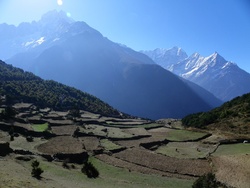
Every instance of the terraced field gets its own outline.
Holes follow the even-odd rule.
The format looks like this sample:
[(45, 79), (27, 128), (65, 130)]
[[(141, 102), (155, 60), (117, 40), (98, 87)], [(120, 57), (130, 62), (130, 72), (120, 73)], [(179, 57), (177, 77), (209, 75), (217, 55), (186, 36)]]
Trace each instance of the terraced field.
[(33, 124), (32, 127), (34, 131), (39, 132), (43, 132), (48, 130), (49, 128), (49, 124), (47, 123), (43, 123), (45, 124)]
[(165, 172), (176, 173), (184, 175), (196, 176), (200, 176), (209, 172), (211, 172), (211, 167), (208, 161), (204, 160), (195, 160), (181, 159), (163, 156), (147, 150), (143, 149), (131, 148), (133, 149), (128, 149), (115, 154), (114, 153), (114, 157), (136, 164), (147, 167), (153, 169), (159, 170)]
[(210, 135), (207, 133), (197, 132), (185, 130), (172, 130), (170, 131), (169, 131), (167, 135), (167, 139), (170, 141), (195, 141), (206, 137)]
[[(75, 175), (74, 180), (80, 184), (74, 183), (74, 187), (80, 187), (83, 182), (80, 177), (83, 176), (80, 172), (80, 166), (75, 163), (75, 169), (66, 170), (62, 167), (62, 163), (70, 159), (71, 164), (76, 159), (83, 156), (77, 154), (83, 154), (86, 159), (90, 156), (89, 160), (93, 162), (101, 173), (99, 179), (93, 181), (83, 178), (88, 187), (128, 187), (191, 187), (195, 179), (209, 172), (215, 172), (217, 179), (228, 186), (248, 188), (249, 182), (249, 163), (250, 148), (248, 143), (222, 144), (228, 139), (227, 135), (220, 135), (209, 132), (204, 132), (191, 130), (187, 130), (182, 126), (180, 121), (174, 119), (160, 120), (156, 122), (142, 119), (122, 119), (106, 117), (81, 110), (79, 117), (69, 117), (67, 112), (54, 111), (50, 109), (43, 109), (35, 111), (31, 104), (24, 105), (26, 110), (22, 110), (22, 105), (18, 105), (19, 112), (16, 116), (16, 121), (12, 122), (0, 121), (0, 141), (5, 142), (9, 142), (10, 147), (13, 151), (7, 161), (11, 163), (13, 160), (13, 166), (25, 174), (30, 163), (21, 162), (21, 167), (14, 159), (16, 154), (21, 158), (25, 158), (25, 155), (29, 154), (31, 158), (42, 160), (43, 167), (48, 174), (45, 174), (43, 180), (47, 187), (61, 187), (55, 180), (65, 181), (65, 185), (69, 185), (70, 179), (65, 177)], [(2, 177), (5, 177), (6, 181), (4, 185), (11, 187), (12, 185), (6, 174), (2, 173)], [(16, 135), (11, 139), (9, 133), (9, 129)], [(32, 185), (41, 185), (35, 183), (28, 178)], [(52, 176), (52, 180), (45, 179)], [(25, 179), (24, 186), (28, 185)], [(48, 163), (48, 159), (53, 161)]]
[(250, 184), (250, 144), (248, 143), (238, 143), (236, 144), (230, 144), (220, 145), (216, 151), (216, 152), (212, 154), (212, 159), (214, 166), (214, 167), (218, 180), (226, 184), (227, 186), (232, 187), (248, 188)]
[(48, 140), (47, 142), (40, 145), (39, 145), (37, 149), (42, 153), (49, 154), (65, 153), (79, 153), (84, 151), (83, 148), (82, 143), (77, 139), (70, 136), (58, 136)]
[(156, 151), (156, 152), (170, 157), (183, 158), (189, 158), (193, 159), (202, 158), (206, 158), (217, 149), (217, 144), (214, 145), (210, 144), (205, 144), (198, 142), (171, 142), (166, 145), (160, 146)]

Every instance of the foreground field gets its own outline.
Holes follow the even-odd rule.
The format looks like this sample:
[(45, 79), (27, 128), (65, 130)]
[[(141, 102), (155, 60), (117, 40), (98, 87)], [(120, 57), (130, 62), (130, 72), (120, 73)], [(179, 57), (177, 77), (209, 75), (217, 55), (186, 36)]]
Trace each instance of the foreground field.
[(223, 182), (228, 186), (230, 187), (249, 188), (250, 182), (250, 144), (248, 143), (238, 143), (236, 144), (232, 144), (220, 145), (216, 151), (217, 152), (213, 153), (212, 158), (211, 158), (213, 162), (216, 175), (219, 181)]
[[(49, 109), (41, 109), (37, 112), (31, 104), (23, 109), (20, 103), (17, 116), (13, 120), (0, 120), (0, 155), (3, 155), (0, 159), (0, 187), (75, 187), (157, 187), (190, 188), (197, 178), (210, 172), (215, 173), (217, 179), (227, 186), (246, 188), (249, 184), (249, 158), (250, 150), (248, 136), (244, 139), (225, 135), (212, 132), (206, 132), (199, 130), (185, 129), (178, 120), (170, 119), (155, 122), (141, 119), (122, 119), (106, 117), (81, 110), (78, 117), (69, 116), (67, 112), (60, 112)], [(98, 169), (100, 176), (95, 179), (89, 179), (81, 172), (82, 164), (88, 160)], [(44, 171), (40, 180), (31, 177), (31, 164), (35, 159), (39, 160)], [(8, 155), (4, 154), (5, 147), (10, 147)]]
[(80, 188), (86, 188), (90, 187), (97, 188), (105, 188), (116, 187), (125, 188), (129, 187), (133, 188), (154, 187), (171, 187), (182, 188), (191, 187), (193, 180), (189, 180), (173, 178), (163, 177), (155, 175), (149, 175), (136, 172), (130, 172), (124, 168), (120, 168), (109, 165), (95, 158), (91, 158), (90, 160), (98, 169), (100, 173), (100, 177), (96, 179), (89, 179), (80, 171), (81, 165), (75, 165), (74, 169), (68, 169), (62, 168), (62, 163), (58, 162), (47, 162), (42, 159), (38, 158), (44, 171), (42, 179), (38, 180), (30, 176), (31, 166), (30, 167), (31, 162), (26, 162), (14, 159), (13, 156), (10, 156), (0, 160), (1, 171), (0, 172), (0, 180), (1, 182), (0, 187), (9, 188), (52, 188), (50, 187), (59, 188), (67, 188), (71, 187)]
[(214, 167), (215, 165), (216, 176), (219, 181), (224, 182), (227, 186), (231, 187), (248, 188), (249, 188), (250, 182), (250, 178), (249, 180), (250, 174), (250, 159), (249, 155), (224, 155), (222, 156), (215, 157), (211, 160), (213, 160)]

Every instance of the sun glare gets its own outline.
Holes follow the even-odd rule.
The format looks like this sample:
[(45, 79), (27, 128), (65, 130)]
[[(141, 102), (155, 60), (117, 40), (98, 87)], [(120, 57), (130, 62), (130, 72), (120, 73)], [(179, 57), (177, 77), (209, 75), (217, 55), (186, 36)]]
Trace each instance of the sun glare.
[(57, 0), (57, 3), (60, 7), (63, 3), (63, 1), (61, 0)]

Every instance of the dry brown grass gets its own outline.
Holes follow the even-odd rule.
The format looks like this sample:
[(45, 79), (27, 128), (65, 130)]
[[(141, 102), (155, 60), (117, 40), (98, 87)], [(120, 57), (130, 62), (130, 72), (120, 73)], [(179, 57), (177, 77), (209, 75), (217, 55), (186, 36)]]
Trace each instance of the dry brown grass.
[(114, 166), (129, 169), (127, 170), (132, 171), (139, 172), (145, 174), (151, 174), (163, 176), (179, 178), (190, 179), (194, 179), (194, 177), (184, 175), (162, 171), (155, 169), (150, 168), (143, 166), (131, 163), (127, 161), (122, 160), (106, 154), (100, 154), (102, 155), (98, 155), (95, 157), (106, 163)]
[(140, 144), (150, 143), (157, 142), (163, 142), (165, 140), (165, 136), (160, 135), (156, 133), (157, 134), (154, 133), (153, 132), (151, 137), (149, 137), (133, 140), (126, 140), (116, 141), (114, 142), (120, 145), (128, 148), (133, 147), (140, 147)]
[(41, 144), (42, 145), (38, 146), (38, 150), (43, 153), (48, 154), (65, 153), (80, 153), (84, 151), (82, 143), (77, 139), (70, 136), (60, 136), (53, 138), (49, 139), (47, 143)]
[(63, 126), (52, 126), (51, 129), (54, 134), (59, 135), (73, 135), (74, 131), (76, 130), (77, 126), (73, 125), (67, 125)]
[(209, 172), (211, 172), (212, 168), (207, 160), (203, 160), (195, 159), (197, 160), (187, 159), (179, 159), (171, 157), (164, 156), (144, 149), (134, 148), (130, 149), (128, 149), (120, 152), (116, 154), (114, 154), (114, 156), (120, 159), (144, 166), (153, 169), (155, 169), (166, 172), (176, 173), (194, 176), (200, 176)]
[(127, 129), (122, 130), (126, 133), (139, 136), (151, 136), (151, 135), (146, 129), (142, 128), (130, 128), (128, 129)]
[(169, 133), (172, 129), (167, 128), (163, 127), (161, 128), (150, 129), (148, 132), (151, 133), (152, 137), (157, 138), (161, 140), (162, 140), (167, 138), (167, 133)]
[(84, 146), (87, 151), (92, 151), (98, 149), (98, 148), (100, 144), (99, 139), (96, 137), (81, 137), (78, 139), (82, 141), (80, 142), (82, 142)]
[(229, 186), (240, 188), (249, 188), (250, 182), (250, 156), (245, 154), (241, 155), (226, 155), (217, 157), (213, 157), (212, 159), (216, 172), (216, 178), (223, 183), (224, 183)]

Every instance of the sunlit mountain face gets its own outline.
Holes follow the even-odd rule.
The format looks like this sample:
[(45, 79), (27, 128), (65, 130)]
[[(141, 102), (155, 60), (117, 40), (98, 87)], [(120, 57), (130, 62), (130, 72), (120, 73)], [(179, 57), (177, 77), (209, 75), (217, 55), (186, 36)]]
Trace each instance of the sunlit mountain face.
[(0, 25), (6, 28), (2, 30), (4, 36), (8, 35), (8, 28), (14, 32), (5, 40), (0, 45), (5, 45), (5, 50), (10, 52), (2, 58), (8, 58), (7, 62), (21, 68), (31, 71), (45, 79), (52, 79), (77, 88), (94, 95), (123, 112), (137, 116), (154, 119), (165, 118), (167, 117), (180, 118), (188, 114), (201, 111), (206, 111), (222, 103), (211, 94), (195, 84), (189, 84), (173, 74), (159, 66), (154, 61), (144, 54), (137, 52), (125, 46), (113, 42), (104, 37), (101, 33), (82, 22), (75, 22), (63, 12), (52, 11), (46, 14), (38, 22), (26, 23), (22, 26), (30, 29), (23, 29), (23, 33), (19, 34), (20, 28), (6, 25)]
[(188, 57), (184, 50), (180, 48), (175, 47), (171, 49), (157, 49), (150, 51), (141, 51), (150, 57), (158, 64), (177, 75), (197, 84), (215, 95), (215, 96), (223, 101), (227, 101), (247, 93), (250, 92), (250, 74), (238, 67), (237, 64), (231, 62), (224, 59), (220, 54), (216, 52), (210, 55), (211, 56), (204, 57), (198, 53), (195, 53)]

